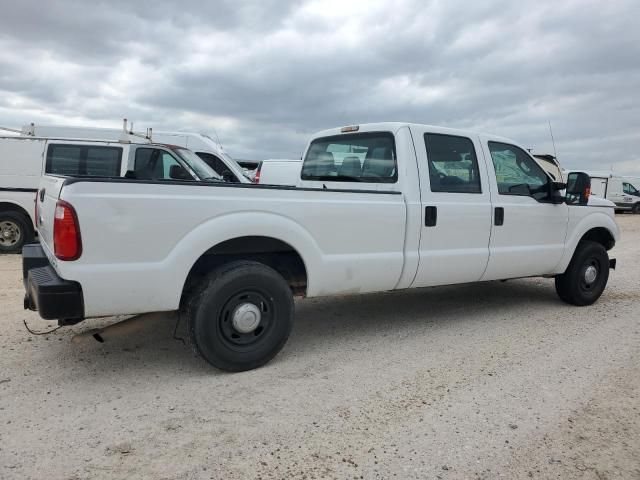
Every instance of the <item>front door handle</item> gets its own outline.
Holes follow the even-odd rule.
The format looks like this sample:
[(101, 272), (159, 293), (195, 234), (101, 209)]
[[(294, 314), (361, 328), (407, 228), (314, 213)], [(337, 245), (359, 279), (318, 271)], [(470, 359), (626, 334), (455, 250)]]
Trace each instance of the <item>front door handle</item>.
[(497, 226), (502, 226), (504, 223), (504, 208), (502, 207), (495, 207), (494, 218), (494, 224)]
[(432, 227), (436, 226), (437, 222), (437, 207), (435, 206), (428, 206), (426, 207), (425, 208), (425, 226), (428, 227)]

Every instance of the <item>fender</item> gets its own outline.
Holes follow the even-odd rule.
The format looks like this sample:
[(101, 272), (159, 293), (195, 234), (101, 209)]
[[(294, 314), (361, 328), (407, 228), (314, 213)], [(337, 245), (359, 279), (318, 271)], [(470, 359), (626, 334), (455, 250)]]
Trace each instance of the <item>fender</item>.
[[(556, 273), (563, 273), (567, 268), (574, 254), (576, 247), (584, 235), (590, 230), (597, 228), (604, 228), (609, 231), (616, 242), (620, 239), (620, 231), (614, 219), (609, 214), (602, 210), (596, 210), (595, 208), (586, 206), (569, 206), (569, 222), (567, 238), (565, 242), (565, 252), (556, 269)], [(573, 210), (576, 209), (594, 210), (581, 217), (577, 214), (579, 210)]]
[(285, 216), (269, 212), (244, 211), (231, 213), (214, 218), (203, 223), (191, 231), (184, 237), (178, 241), (165, 260), (166, 268), (173, 273), (171, 281), (173, 286), (165, 290), (173, 295), (172, 303), (177, 308), (181, 297), (184, 284), (191, 269), (198, 259), (207, 251), (213, 247), (225, 241), (246, 236), (262, 236), (274, 238), (290, 245), (301, 256), (307, 272), (307, 291), (313, 293), (315, 281), (323, 263), (323, 255), (315, 240), (307, 230), (296, 222)]

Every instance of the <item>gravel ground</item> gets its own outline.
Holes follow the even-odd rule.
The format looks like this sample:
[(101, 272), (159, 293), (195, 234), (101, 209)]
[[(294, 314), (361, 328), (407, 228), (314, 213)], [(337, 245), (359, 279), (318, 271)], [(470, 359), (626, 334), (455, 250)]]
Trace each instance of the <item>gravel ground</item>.
[(551, 279), (531, 279), (351, 297), (305, 300), (297, 303), (297, 324), (285, 349), (267, 366), (251, 372), (227, 374), (211, 369), (172, 335), (176, 319), (168, 314), (142, 317), (115, 331), (102, 343), (78, 334), (108, 324), (114, 319), (90, 321), (46, 335), (32, 336), (23, 328), (23, 318), (33, 329), (46, 330), (53, 325), (22, 309), (22, 288), (19, 256), (0, 257), (0, 308), (4, 311), (0, 333), (0, 478), (69, 479), (99, 478), (212, 479), (261, 478), (404, 478), (460, 479), (529, 478), (640, 479), (640, 216), (618, 216), (624, 236), (613, 252), (619, 263), (601, 300), (595, 306), (580, 308), (564, 305), (556, 298)]

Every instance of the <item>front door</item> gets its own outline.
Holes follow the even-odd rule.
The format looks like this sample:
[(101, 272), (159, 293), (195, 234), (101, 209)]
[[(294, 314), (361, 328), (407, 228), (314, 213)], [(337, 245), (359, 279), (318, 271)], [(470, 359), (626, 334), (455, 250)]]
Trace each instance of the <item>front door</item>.
[(482, 137), (482, 144), (494, 187), (492, 191), (493, 218), (488, 267), (482, 280), (490, 280), (534, 276), (555, 273), (555, 269), (563, 256), (568, 222), (568, 208), (566, 204), (553, 204), (550, 200), (550, 178), (530, 155), (517, 146)]
[(412, 286), (417, 287), (478, 281), (487, 267), (489, 239), (491, 228), (491, 200), (487, 173), (478, 138), (451, 134), (445, 129), (437, 129), (412, 126), (411, 131), (415, 146), (419, 169), (422, 209), (422, 223), (419, 247), (419, 267)]

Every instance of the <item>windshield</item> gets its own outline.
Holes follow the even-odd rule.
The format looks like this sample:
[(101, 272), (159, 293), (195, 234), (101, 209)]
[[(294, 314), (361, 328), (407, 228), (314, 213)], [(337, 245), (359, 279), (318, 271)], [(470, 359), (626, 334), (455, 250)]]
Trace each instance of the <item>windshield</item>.
[(221, 145), (217, 142), (210, 136), (206, 134), (202, 134), (202, 136), (208, 139), (219, 146), (219, 148), (216, 154), (223, 159), (227, 167), (230, 167), (233, 171), (234, 167), (236, 170), (236, 174), (240, 173), (247, 178), (250, 179), (245, 172), (245, 170), (239, 163), (223, 150)]
[(201, 180), (208, 180), (212, 179), (219, 180), (223, 180), (221, 176), (210, 167), (199, 157), (195, 153), (187, 149), (179, 148), (174, 150), (196, 174)]

